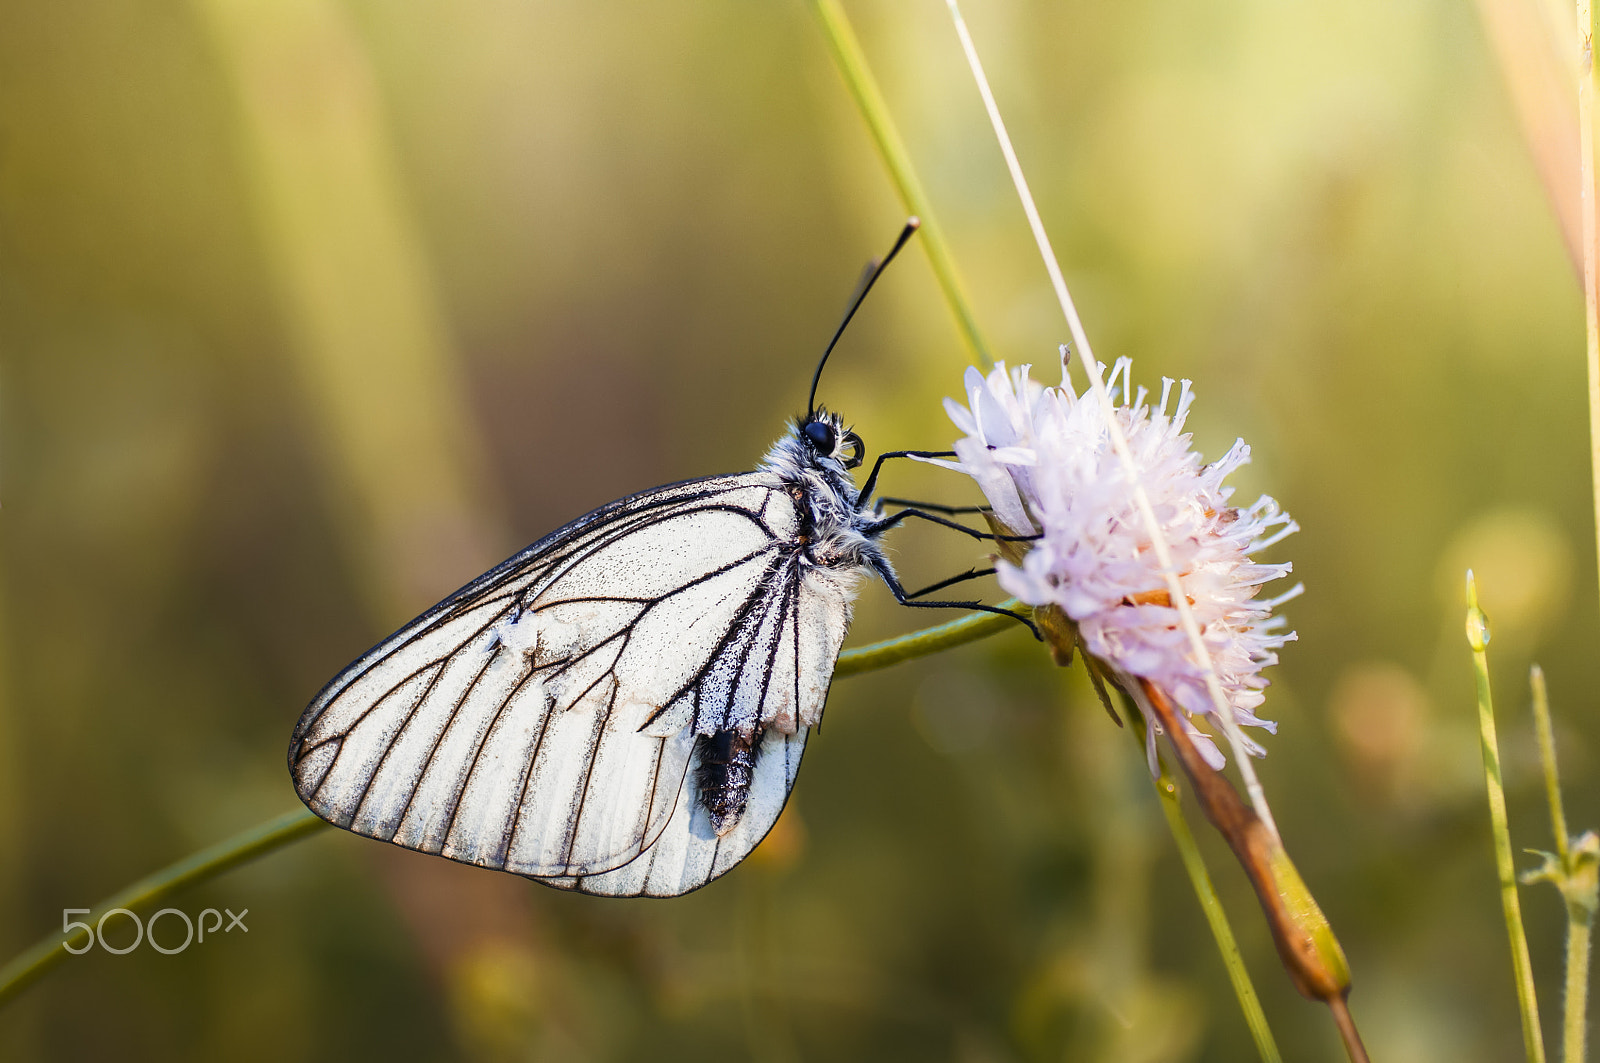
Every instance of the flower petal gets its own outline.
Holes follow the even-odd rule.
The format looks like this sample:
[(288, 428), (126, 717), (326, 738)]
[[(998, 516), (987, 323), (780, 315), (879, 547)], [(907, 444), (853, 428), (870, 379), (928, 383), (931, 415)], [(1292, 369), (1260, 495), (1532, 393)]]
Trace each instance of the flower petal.
[[(1121, 675), (1158, 683), (1187, 715), (1216, 715), (1206, 680), (1167, 597), (1166, 575), (1157, 564), (1133, 486), (1141, 485), (1156, 516), (1236, 722), (1272, 733), (1276, 725), (1257, 716), (1267, 683), (1260, 672), (1277, 661), (1276, 650), (1295, 638), (1271, 612), (1295, 593), (1257, 599), (1260, 587), (1291, 572), (1290, 563), (1258, 563), (1250, 556), (1299, 529), (1268, 495), (1243, 508), (1233, 506), (1226, 476), (1250, 460), (1250, 448), (1240, 440), (1210, 465), (1202, 463), (1183, 427), (1195, 399), (1190, 381), (1164, 379), (1158, 404), (1132, 382), (1130, 360), (1119, 359), (1106, 378), (1123, 403), (1112, 411), (1137, 468), (1131, 479), (1112, 446), (1105, 407), (1065, 385), (1049, 389), (1032, 380), (1029, 366), (997, 365), (986, 375), (969, 368), (964, 379), (967, 406), (946, 399), (946, 410), (963, 437), (954, 444), (960, 463), (941, 462), (973, 477), (1006, 527), (1043, 532), (1018, 565), (1002, 559), (996, 566), (1000, 587), (1032, 605), (1056, 604), (1076, 623), (1086, 649)], [(1191, 735), (1209, 763), (1218, 768), (1224, 761), (1214, 742), (1196, 728)], [(1243, 751), (1260, 756), (1262, 747), (1250, 739)]]

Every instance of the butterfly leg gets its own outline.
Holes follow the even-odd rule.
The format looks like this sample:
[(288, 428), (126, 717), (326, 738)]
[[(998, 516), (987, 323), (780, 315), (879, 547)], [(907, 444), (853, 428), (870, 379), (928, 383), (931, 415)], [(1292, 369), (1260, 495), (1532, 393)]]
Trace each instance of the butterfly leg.
[(889, 452), (882, 454), (877, 458), (872, 470), (861, 490), (859, 498), (863, 505), (870, 499), (874, 490), (884, 462), (890, 459), (910, 457), (919, 458), (947, 458), (956, 456), (954, 451), (929, 451), (907, 450), (909, 451)]
[(918, 509), (906, 508), (861, 529), (863, 533), (872, 536), (883, 532), (898, 525), (908, 518), (914, 517), (956, 530), (981, 540), (1006, 542), (1035, 541), (1042, 537), (1038, 535), (1020, 536), (995, 535), (975, 530), (959, 523)]
[(878, 502), (887, 505), (891, 505), (932, 511), (948, 515), (969, 514), (992, 512), (991, 507), (982, 505), (968, 506), (951, 506), (938, 503), (912, 500), (894, 497), (881, 497)]
[(906, 596), (909, 599), (914, 599), (955, 584), (982, 577), (995, 574), (995, 568), (987, 568), (985, 569), (972, 569), (964, 573), (945, 579), (915, 592), (908, 592)]
[(975, 601), (919, 601), (907, 594), (887, 561), (881, 558), (872, 558), (870, 563), (900, 604), (908, 607), (931, 608), (960, 608), (992, 613), (1013, 618), (1027, 626), (1037, 639), (1042, 640), (1042, 636), (1032, 620), (1013, 611)]

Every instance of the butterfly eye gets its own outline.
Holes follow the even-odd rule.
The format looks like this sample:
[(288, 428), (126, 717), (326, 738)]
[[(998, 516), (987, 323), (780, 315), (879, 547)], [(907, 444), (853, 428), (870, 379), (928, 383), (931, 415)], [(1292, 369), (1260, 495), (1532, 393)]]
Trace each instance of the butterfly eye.
[(857, 468), (862, 464), (865, 454), (865, 446), (863, 440), (855, 432), (850, 432), (845, 435), (843, 443), (849, 452), (843, 460), (845, 467), (851, 469)]
[(834, 428), (825, 421), (811, 421), (802, 426), (801, 433), (818, 453), (825, 456), (831, 456), (837, 443), (837, 437)]

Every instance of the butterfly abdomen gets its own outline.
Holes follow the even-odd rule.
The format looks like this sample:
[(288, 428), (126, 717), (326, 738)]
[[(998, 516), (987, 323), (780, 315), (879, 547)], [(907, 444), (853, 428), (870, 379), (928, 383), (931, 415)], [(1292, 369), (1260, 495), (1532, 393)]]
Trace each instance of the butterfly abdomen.
[(755, 770), (757, 747), (756, 734), (723, 729), (712, 735), (697, 737), (698, 757), (697, 778), (701, 800), (710, 815), (714, 831), (721, 836), (736, 826), (745, 809)]

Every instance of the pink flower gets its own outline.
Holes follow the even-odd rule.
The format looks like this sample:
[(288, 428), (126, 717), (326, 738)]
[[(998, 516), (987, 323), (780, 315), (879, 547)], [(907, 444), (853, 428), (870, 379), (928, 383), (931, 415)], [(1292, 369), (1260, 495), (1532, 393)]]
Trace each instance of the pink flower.
[[(1057, 605), (1076, 625), (1084, 647), (1121, 681), (1140, 677), (1158, 685), (1189, 716), (1217, 711), (1167, 590), (1167, 582), (1136, 506), (1133, 484), (1111, 445), (1104, 408), (1087, 390), (1079, 396), (1066, 381), (1063, 352), (1063, 386), (1049, 389), (1030, 379), (1028, 365), (1008, 372), (1002, 363), (985, 376), (970, 367), (966, 374), (967, 406), (945, 399), (946, 411), (965, 436), (953, 445), (960, 461), (939, 463), (973, 476), (1001, 522), (1019, 534), (1042, 534), (1018, 564), (997, 562), (1001, 587), (1030, 605)], [(1106, 382), (1128, 445), (1237, 723), (1274, 732), (1275, 724), (1256, 717), (1268, 683), (1261, 670), (1277, 661), (1277, 649), (1295, 637), (1271, 609), (1301, 592), (1299, 585), (1275, 599), (1257, 600), (1260, 587), (1291, 572), (1290, 563), (1258, 564), (1250, 556), (1298, 529), (1267, 495), (1245, 508), (1233, 508), (1225, 478), (1249, 459), (1249, 447), (1240, 440), (1219, 460), (1203, 466), (1183, 428), (1193, 397), (1189, 381), (1163, 380), (1159, 405), (1151, 405), (1144, 387), (1131, 395), (1131, 361), (1119, 359)], [(1211, 766), (1220, 770), (1225, 758), (1208, 736), (1191, 728), (1191, 735)], [(1245, 747), (1253, 756), (1265, 755), (1262, 746), (1247, 737)]]

